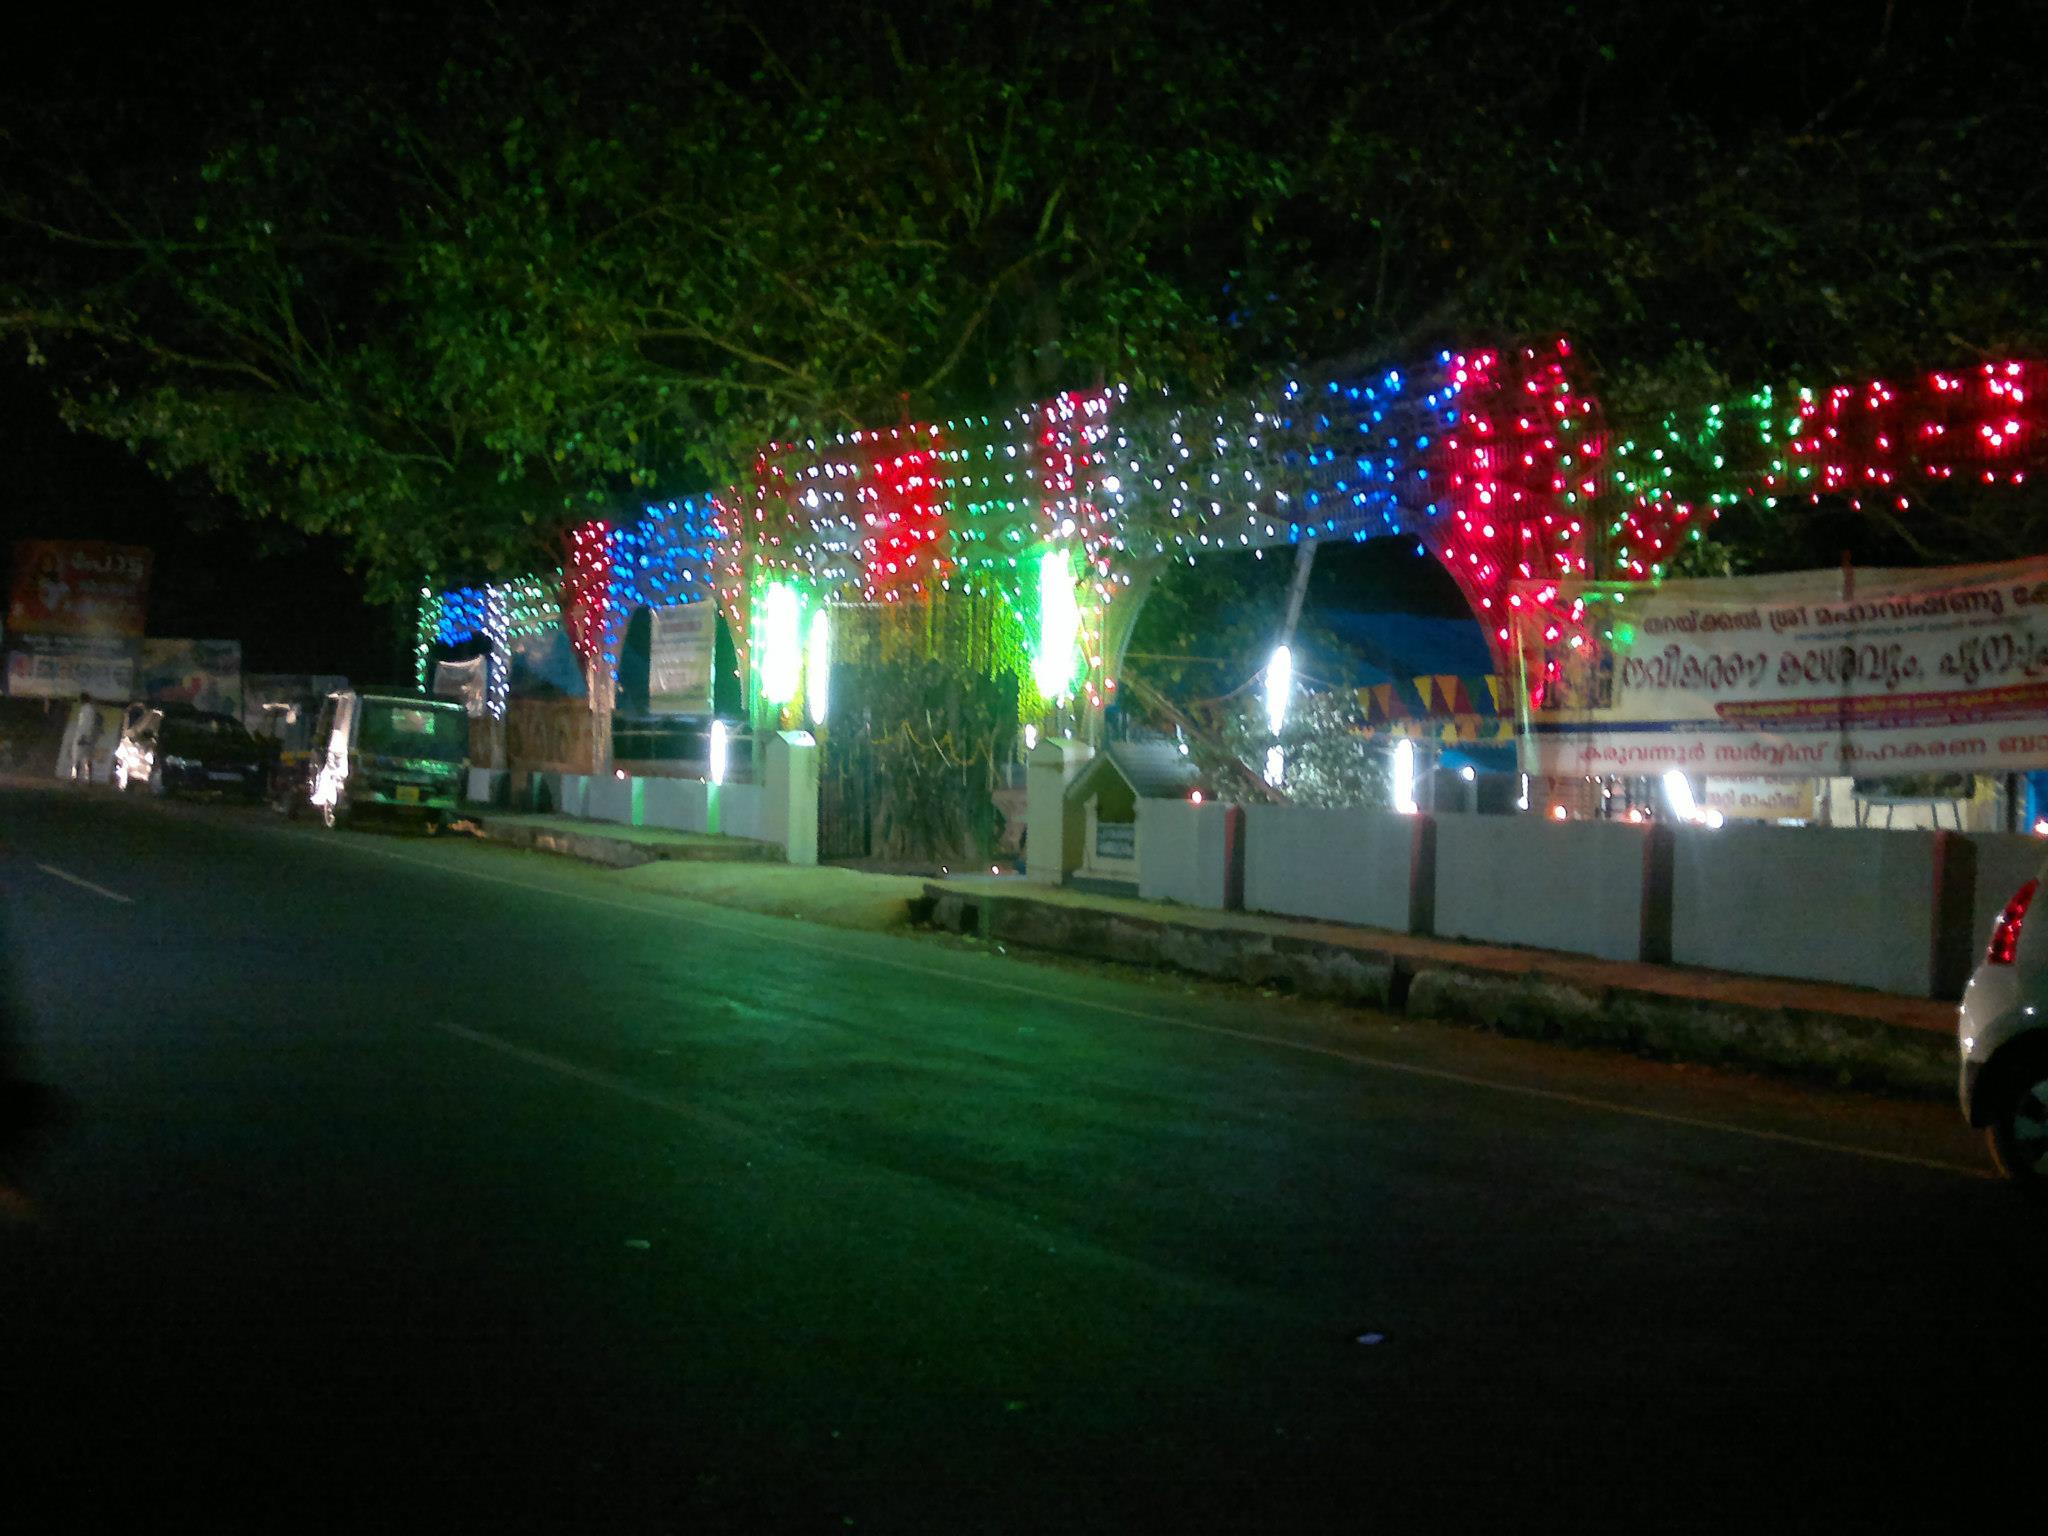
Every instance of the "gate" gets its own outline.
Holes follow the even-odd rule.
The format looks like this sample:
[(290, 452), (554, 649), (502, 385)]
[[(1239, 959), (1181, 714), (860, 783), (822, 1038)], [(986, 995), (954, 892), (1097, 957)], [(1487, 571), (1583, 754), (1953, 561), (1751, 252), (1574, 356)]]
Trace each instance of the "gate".
[[(820, 771), (818, 853), (821, 860), (870, 858), (874, 847), (874, 755), (871, 735), (866, 719), (843, 710), (843, 723), (823, 732)], [(842, 687), (841, 675), (853, 669), (834, 668), (833, 689)]]
[(877, 859), (895, 863), (971, 865), (987, 861), (999, 839), (1001, 818), (993, 795), (1013, 748), (1016, 730), (1015, 678), (965, 678), (934, 661), (833, 665), (831, 682), (832, 722), (824, 734), (820, 765), (819, 856), (824, 859)]

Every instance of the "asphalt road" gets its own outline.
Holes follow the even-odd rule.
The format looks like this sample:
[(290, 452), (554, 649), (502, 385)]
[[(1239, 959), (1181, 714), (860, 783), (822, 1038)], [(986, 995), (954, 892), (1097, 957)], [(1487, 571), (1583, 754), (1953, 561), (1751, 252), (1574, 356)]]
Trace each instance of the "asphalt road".
[(991, 1531), (1935, 1528), (2010, 1488), (1992, 1518), (2023, 1521), (2035, 1457), (2048, 1225), (1983, 1176), (1982, 1151), (1948, 1106), (1871, 1100), (990, 953), (937, 940), (842, 933), (644, 894), (606, 872), (482, 845), (289, 826), (262, 813), (0, 788), (0, 878), (34, 1063), (78, 1101), (79, 1121), (33, 1172), (41, 1219), (0, 1228), (0, 1521), (27, 1530)]

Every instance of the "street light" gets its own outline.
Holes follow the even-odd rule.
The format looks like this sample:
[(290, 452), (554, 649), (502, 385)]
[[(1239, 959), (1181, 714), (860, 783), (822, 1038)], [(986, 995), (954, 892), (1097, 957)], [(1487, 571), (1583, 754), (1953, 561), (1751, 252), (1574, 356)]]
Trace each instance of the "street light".
[(1265, 670), (1264, 687), (1265, 710), (1270, 734), (1279, 735), (1283, 727), (1290, 698), (1292, 683), (1292, 660), (1290, 647), (1282, 643), (1273, 650)]
[(1415, 795), (1415, 751), (1412, 741), (1404, 739), (1396, 743), (1393, 756), (1393, 807), (1399, 814), (1412, 815), (1417, 813), (1418, 807)]

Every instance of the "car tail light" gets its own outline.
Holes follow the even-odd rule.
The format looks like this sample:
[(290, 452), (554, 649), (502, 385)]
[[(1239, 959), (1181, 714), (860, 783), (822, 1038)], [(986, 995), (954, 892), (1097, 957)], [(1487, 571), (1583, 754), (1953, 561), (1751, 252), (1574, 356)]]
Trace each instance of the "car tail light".
[(2003, 908), (1995, 924), (1986, 957), (1988, 964), (2013, 965), (2026, 913), (2040, 886), (2039, 879), (2032, 879), (2020, 888)]

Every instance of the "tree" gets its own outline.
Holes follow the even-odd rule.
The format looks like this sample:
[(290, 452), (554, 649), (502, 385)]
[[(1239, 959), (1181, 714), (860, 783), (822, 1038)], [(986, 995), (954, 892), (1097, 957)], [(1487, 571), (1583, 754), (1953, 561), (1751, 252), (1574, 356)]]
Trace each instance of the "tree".
[(1746, 0), (1675, 10), (1608, 2), (1516, 11), (1365, 4), (1342, 17), (1220, 4), (949, 0), (915, 16), (877, 4), (736, 7), (691, 18), (614, 2), (559, 15), (514, 7), (422, 39), (416, 20), (274, 23), (195, 72), (196, 137), (91, 101), (90, 121), (43, 99), (7, 129), (0, 321), (46, 360), (75, 424), (128, 442), (168, 473), (204, 477), (249, 510), (348, 536), (380, 591), (549, 563), (562, 526), (646, 492), (728, 483), (767, 439), (975, 411), (1106, 378), (1207, 392), (1303, 359), (1404, 359), (1446, 342), (1565, 330), (1632, 398), (1605, 391), (1619, 420), (1656, 414), (1705, 387), (1841, 375), (1965, 352), (2037, 347), (2044, 328), (2042, 199), (2013, 185), (2007, 162), (2040, 104), (2038, 19), (1876, 10), (1855, 27)]

